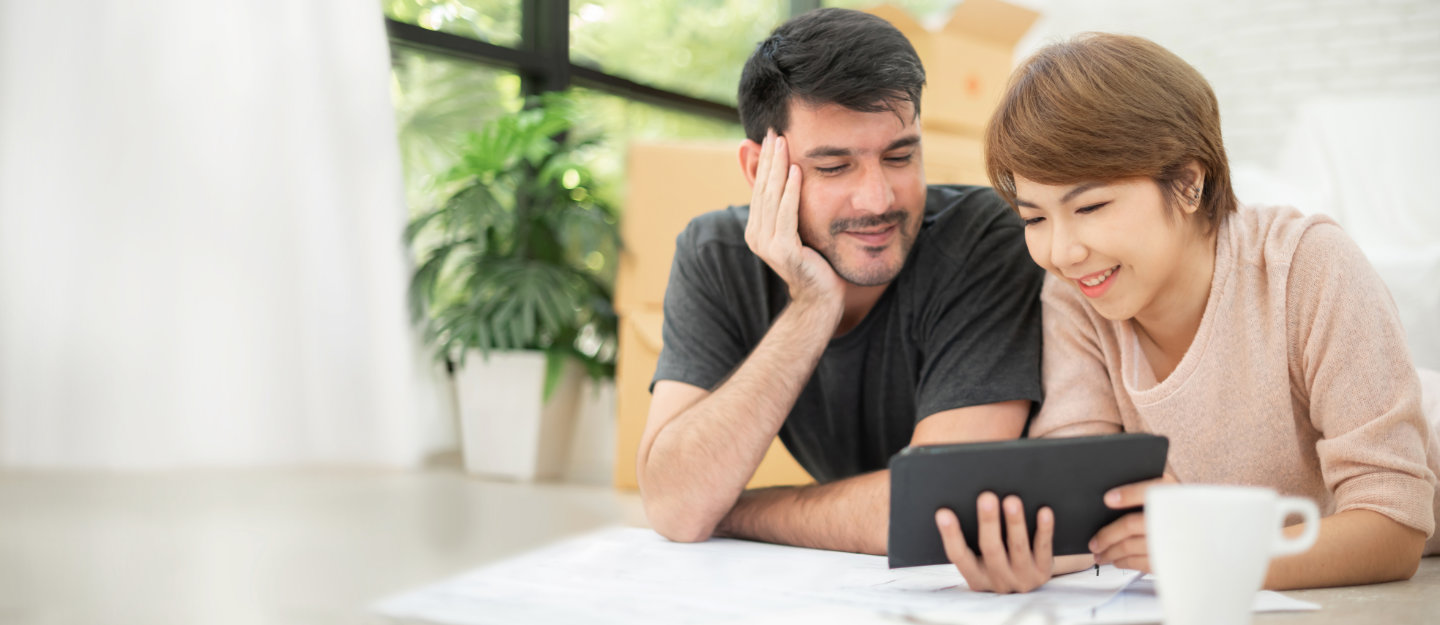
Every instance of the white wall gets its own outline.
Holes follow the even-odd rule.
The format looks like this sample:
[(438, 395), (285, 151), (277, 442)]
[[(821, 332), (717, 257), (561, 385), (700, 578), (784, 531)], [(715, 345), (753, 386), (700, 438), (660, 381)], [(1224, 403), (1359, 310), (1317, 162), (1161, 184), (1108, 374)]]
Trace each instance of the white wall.
[(1242, 202), (1286, 204), (1335, 217), (1367, 254), (1396, 300), (1414, 359), (1421, 366), (1440, 369), (1440, 211), (1431, 182), (1440, 163), (1440, 0), (1165, 0), (1009, 0), (1039, 11), (1042, 16), (1017, 46), (1016, 63), (1045, 44), (1084, 31), (1119, 32), (1147, 37), (1170, 49), (1196, 67), (1210, 82), (1220, 103), (1223, 132), (1238, 195)]
[(1440, 92), (1440, 0), (1266, 0), (1011, 0), (1041, 12), (1041, 18), (1017, 47), (1020, 58), (1055, 38), (1089, 30), (1130, 33), (1150, 38), (1190, 62), (1209, 80), (1220, 102), (1225, 140), (1233, 165), (1275, 167), (1292, 120), (1306, 100), (1343, 96), (1408, 95)]

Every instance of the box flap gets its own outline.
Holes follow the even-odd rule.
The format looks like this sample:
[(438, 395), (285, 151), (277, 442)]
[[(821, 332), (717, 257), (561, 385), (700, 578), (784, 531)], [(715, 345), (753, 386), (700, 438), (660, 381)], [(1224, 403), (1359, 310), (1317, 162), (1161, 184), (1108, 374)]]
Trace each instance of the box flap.
[(998, 0), (965, 0), (955, 10), (942, 31), (949, 34), (968, 37), (1007, 48), (1013, 47), (1038, 18), (1037, 12)]
[(882, 18), (889, 22), (914, 42), (912, 33), (922, 33), (928, 30), (906, 10), (892, 4), (887, 3), (867, 8), (865, 12)]
[(884, 19), (902, 33), (910, 42), (924, 65), (928, 68), (934, 58), (931, 52), (931, 44), (932, 32), (916, 19), (905, 9), (889, 4), (883, 4), (864, 10), (866, 12)]
[(642, 310), (645, 306), (662, 302), (672, 262), (676, 238), (695, 216), (733, 204), (747, 204), (750, 196), (750, 188), (739, 167), (738, 154), (739, 140), (719, 141), (639, 141), (631, 143), (628, 150), (628, 195), (620, 225), (624, 245), (619, 258), (615, 307), (622, 314)]
[(659, 312), (643, 312), (630, 315), (629, 322), (645, 347), (657, 353), (661, 350), (663, 331), (663, 314)]

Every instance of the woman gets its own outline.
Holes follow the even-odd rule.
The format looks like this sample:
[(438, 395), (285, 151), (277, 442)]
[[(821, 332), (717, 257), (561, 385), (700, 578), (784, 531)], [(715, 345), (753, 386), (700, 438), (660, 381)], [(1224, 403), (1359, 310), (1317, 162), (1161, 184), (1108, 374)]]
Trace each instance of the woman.
[[(1178, 57), (1145, 38), (1091, 33), (1040, 50), (1016, 71), (986, 134), (986, 161), (992, 184), (1021, 214), (1031, 257), (1050, 274), (1043, 290), (1045, 403), (1029, 429), (1032, 436), (1081, 436), (1127, 431), (1160, 433), (1171, 439), (1166, 481), (1258, 485), (1316, 500), (1323, 515), (1318, 542), (1304, 554), (1274, 560), (1265, 587), (1279, 589), (1372, 583), (1409, 578), (1423, 555), (1440, 552), (1435, 530), (1440, 446), (1421, 410), (1421, 388), (1391, 296), (1360, 250), (1331, 220), (1287, 208), (1240, 206), (1232, 192), (1215, 96), (1202, 76)], [(1054, 514), (1041, 510), (1035, 544), (1028, 546), (1018, 499), (987, 494), (978, 503), (982, 553), (969, 552), (948, 509), (936, 517), (952, 560), (974, 589), (1010, 592), (1034, 589), (1052, 576), (1088, 563), (1054, 563), (1048, 548)], [(1096, 562), (1149, 571), (1142, 512), (1133, 512), (1099, 532), (1090, 544)], [(1118, 488), (1106, 495), (1106, 504), (1119, 510), (1141, 505), (1147, 483)], [(1018, 541), (1002, 544), (999, 528), (1004, 523)]]

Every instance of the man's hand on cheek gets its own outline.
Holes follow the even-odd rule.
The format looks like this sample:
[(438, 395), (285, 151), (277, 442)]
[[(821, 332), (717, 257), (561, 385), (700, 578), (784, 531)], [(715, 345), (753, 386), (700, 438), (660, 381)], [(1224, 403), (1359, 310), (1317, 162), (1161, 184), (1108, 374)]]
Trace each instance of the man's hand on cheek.
[(837, 324), (843, 311), (843, 282), (823, 256), (814, 249), (804, 245), (799, 237), (798, 220), (801, 180), (801, 168), (790, 163), (786, 139), (777, 135), (771, 129), (762, 144), (757, 166), (745, 236), (748, 247), (771, 267), (788, 284), (792, 302), (798, 305), (818, 307), (832, 313)]

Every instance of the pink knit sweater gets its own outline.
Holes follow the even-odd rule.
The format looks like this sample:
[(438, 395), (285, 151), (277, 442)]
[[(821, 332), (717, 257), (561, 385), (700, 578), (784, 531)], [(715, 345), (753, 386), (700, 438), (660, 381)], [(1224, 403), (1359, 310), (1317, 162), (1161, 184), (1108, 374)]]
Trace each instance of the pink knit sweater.
[(1043, 291), (1045, 401), (1030, 430), (1032, 436), (1074, 436), (1122, 431), (1159, 433), (1170, 438), (1168, 470), (1182, 482), (1259, 485), (1315, 500), (1325, 515), (1352, 509), (1370, 509), (1430, 535), (1426, 554), (1440, 553), (1440, 536), (1433, 531), (1440, 511), (1440, 433), (1431, 430), (1422, 414), (1420, 385), (1391, 295), (1359, 249), (1332, 220), (1322, 216), (1307, 217), (1292, 208), (1244, 208), (1219, 228), (1214, 275), (1203, 318), (1191, 346), (1171, 375), (1158, 383), (1138, 343), (1132, 323), (1107, 321), (1091, 308), (1076, 287), (1049, 277)]

